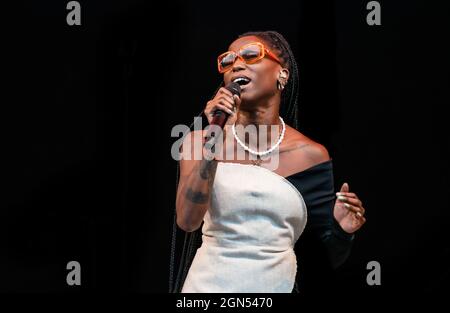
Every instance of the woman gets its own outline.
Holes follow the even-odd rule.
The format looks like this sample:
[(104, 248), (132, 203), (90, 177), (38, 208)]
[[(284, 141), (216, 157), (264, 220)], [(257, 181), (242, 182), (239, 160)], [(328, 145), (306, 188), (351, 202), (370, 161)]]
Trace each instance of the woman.
[[(180, 159), (180, 175), (177, 192), (170, 274), (170, 292), (298, 292), (296, 279), (301, 280), (302, 275), (297, 275), (297, 259), (294, 247), (303, 232), (312, 234), (324, 248), (333, 267), (339, 266), (348, 257), (354, 233), (365, 223), (364, 209), (356, 194), (350, 192), (347, 184), (342, 185), (336, 201), (333, 183), (332, 162), (325, 148), (297, 131), (297, 117), (298, 71), (293, 54), (286, 40), (275, 31), (245, 33), (233, 42), (226, 53), (219, 55), (218, 68), (223, 75), (223, 86), (235, 81), (241, 84), (241, 97), (234, 95), (222, 86), (207, 104), (204, 112), (210, 124), (215, 110), (221, 110), (230, 114), (223, 131), (223, 141), (218, 143), (222, 149), (221, 159), (216, 151), (215, 158), (203, 147), (206, 156), (200, 160)], [(254, 125), (258, 135), (264, 125), (279, 127), (279, 132), (264, 139), (269, 149), (260, 150), (257, 145), (246, 137), (242, 127)], [(175, 270), (177, 226), (186, 232), (178, 268)], [(201, 136), (193, 132), (185, 138), (195, 140), (205, 136), (205, 131), (201, 131)], [(237, 158), (239, 148), (245, 152), (245, 159)], [(182, 153), (193, 153), (185, 149)]]

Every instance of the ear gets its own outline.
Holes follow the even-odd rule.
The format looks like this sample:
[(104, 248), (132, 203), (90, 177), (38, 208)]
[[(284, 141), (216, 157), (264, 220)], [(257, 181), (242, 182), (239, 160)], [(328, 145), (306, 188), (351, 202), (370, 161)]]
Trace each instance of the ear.
[(286, 68), (282, 68), (279, 73), (278, 79), (284, 83), (284, 85), (286, 84), (289, 78), (289, 76), (290, 74), (288, 69)]

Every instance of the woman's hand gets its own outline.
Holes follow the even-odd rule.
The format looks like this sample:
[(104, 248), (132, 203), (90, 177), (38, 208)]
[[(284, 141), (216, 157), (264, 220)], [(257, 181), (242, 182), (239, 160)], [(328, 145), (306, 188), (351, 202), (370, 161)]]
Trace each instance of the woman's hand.
[(343, 230), (348, 233), (353, 233), (359, 229), (366, 221), (365, 216), (364, 218), (365, 210), (361, 202), (355, 193), (349, 192), (349, 187), (347, 183), (344, 183), (341, 188), (340, 192), (336, 193), (337, 199), (334, 208), (334, 216), (336, 220), (340, 225)]
[(230, 114), (229, 120), (236, 117), (236, 114), (240, 104), (240, 99), (237, 95), (233, 95), (230, 91), (223, 87), (221, 87), (212, 100), (208, 101), (206, 106), (204, 110), (204, 114), (206, 115), (208, 122), (210, 125), (213, 118), (213, 115), (216, 110), (221, 110)]

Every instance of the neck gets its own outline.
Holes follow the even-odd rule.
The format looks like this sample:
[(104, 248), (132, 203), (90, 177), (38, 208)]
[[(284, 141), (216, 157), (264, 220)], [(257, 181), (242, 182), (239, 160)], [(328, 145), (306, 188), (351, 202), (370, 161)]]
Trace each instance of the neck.
[[(251, 147), (257, 148), (257, 146), (262, 144), (259, 139), (260, 131), (265, 128), (267, 136), (267, 147), (270, 148), (278, 139), (281, 129), (281, 123), (279, 117), (279, 101), (275, 103), (257, 106), (250, 109), (245, 109), (241, 104), (236, 121), (236, 133), (239, 138)], [(238, 126), (245, 128), (250, 125), (256, 126), (249, 129), (256, 130), (256, 134), (253, 136), (247, 136), (244, 130)], [(274, 128), (272, 132), (271, 128), (278, 126), (278, 129)]]
[(272, 106), (268, 108), (258, 108), (255, 110), (250, 111), (240, 110), (236, 120), (236, 125), (243, 125), (244, 127), (249, 125), (253, 125), (257, 126), (257, 130), (259, 125), (279, 125), (279, 118), (278, 107), (276, 111)]
[(248, 125), (253, 125), (257, 126), (262, 125), (279, 125), (279, 109), (280, 101), (279, 97), (272, 97), (265, 103), (260, 103), (257, 105), (241, 105), (238, 114), (236, 121), (236, 125), (243, 125), (244, 127)]

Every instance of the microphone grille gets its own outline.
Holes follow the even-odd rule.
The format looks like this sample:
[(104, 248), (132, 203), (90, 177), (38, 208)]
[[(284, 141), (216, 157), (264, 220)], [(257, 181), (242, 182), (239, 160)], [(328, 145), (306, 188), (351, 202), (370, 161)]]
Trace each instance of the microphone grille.
[(234, 82), (230, 82), (225, 88), (230, 91), (233, 95), (238, 95), (240, 98), (241, 90), (240, 86), (239, 84)]

